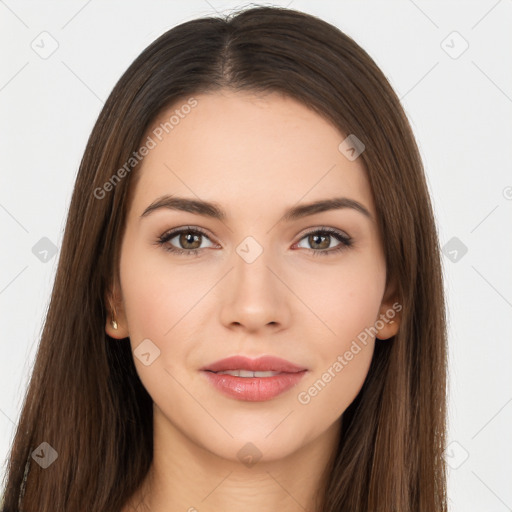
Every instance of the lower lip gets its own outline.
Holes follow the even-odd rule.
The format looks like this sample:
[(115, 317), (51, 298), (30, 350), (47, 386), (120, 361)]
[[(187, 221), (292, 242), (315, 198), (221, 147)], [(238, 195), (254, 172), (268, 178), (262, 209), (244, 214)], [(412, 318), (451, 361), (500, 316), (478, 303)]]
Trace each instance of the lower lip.
[(209, 380), (216, 388), (227, 396), (246, 401), (264, 401), (269, 400), (283, 393), (296, 385), (303, 377), (307, 370), (305, 370), (295, 373), (283, 373), (270, 377), (237, 377), (226, 374), (219, 374), (209, 371), (203, 371)]

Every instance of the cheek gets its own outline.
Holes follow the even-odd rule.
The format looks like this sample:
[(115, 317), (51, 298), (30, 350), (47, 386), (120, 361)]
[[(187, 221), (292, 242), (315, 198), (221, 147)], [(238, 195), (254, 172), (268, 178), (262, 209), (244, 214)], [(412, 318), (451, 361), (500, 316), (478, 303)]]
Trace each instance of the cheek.
[[(143, 385), (156, 403), (165, 403), (171, 395), (180, 394), (180, 387), (173, 376), (180, 378), (180, 372), (191, 346), (186, 341), (195, 335), (192, 329), (198, 329), (194, 321), (194, 307), (208, 288), (208, 282), (204, 283), (192, 272), (183, 272), (182, 268), (169, 264), (164, 251), (145, 251), (131, 250), (121, 254), (120, 273), (124, 303), (135, 367)], [(151, 354), (145, 361), (141, 354)]]
[[(375, 339), (370, 328), (374, 325), (378, 313), (379, 299), (377, 295), (370, 297), (361, 291), (338, 291), (336, 307), (322, 309), (322, 317), (334, 334), (326, 327), (320, 326), (318, 331), (324, 334), (315, 336), (315, 364), (311, 375), (301, 388), (297, 397), (299, 402), (308, 413), (319, 419), (321, 423), (331, 423), (341, 415), (352, 402), (360, 390), (367, 376), (373, 354)], [(333, 291), (332, 297), (336, 297)]]
[(318, 336), (325, 340), (324, 346), (329, 347), (328, 352), (337, 349), (343, 349), (346, 342), (359, 334), (365, 328), (374, 324), (377, 318), (384, 290), (386, 274), (384, 264), (373, 254), (352, 253), (335, 264), (311, 266), (293, 277), (294, 281), (294, 290), (299, 298), (307, 305), (311, 314), (307, 313), (310, 324), (315, 327)]
[(375, 259), (365, 259), (361, 257), (354, 257), (346, 260), (337, 267), (319, 270), (302, 281), (299, 292), (316, 316), (313, 322), (310, 337), (315, 346), (315, 365), (313, 373), (300, 389), (298, 401), (310, 412), (332, 420), (344, 411), (353, 400), (361, 388), (367, 375), (374, 349), (374, 333), (371, 329), (377, 320), (385, 284), (385, 267)]
[(188, 316), (194, 314), (194, 307), (210, 285), (208, 279), (202, 280), (193, 269), (187, 269), (183, 266), (172, 265), (164, 250), (155, 248), (150, 251), (138, 249), (128, 251), (122, 255), (120, 263), (121, 280), (126, 313), (132, 344), (139, 338), (153, 338), (163, 344), (170, 339), (182, 320), (189, 320)]
[[(121, 254), (120, 274), (125, 310), (134, 362), (138, 374), (145, 387), (154, 400), (162, 389), (166, 389), (173, 382), (168, 372), (173, 372), (173, 368), (183, 360), (187, 344), (178, 342), (183, 340), (183, 333), (179, 331), (187, 322), (188, 315), (193, 314), (193, 306), (200, 296), (194, 281), (186, 283), (186, 278), (179, 268), (172, 268), (165, 260), (165, 255), (160, 254), (158, 250), (144, 251), (135, 247)], [(149, 353), (149, 356), (141, 356)]]

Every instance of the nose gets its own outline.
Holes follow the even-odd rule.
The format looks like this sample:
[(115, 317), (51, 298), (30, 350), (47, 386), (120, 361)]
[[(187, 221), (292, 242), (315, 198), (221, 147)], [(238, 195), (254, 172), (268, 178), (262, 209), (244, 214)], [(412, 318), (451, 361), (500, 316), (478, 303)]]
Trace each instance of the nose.
[(256, 260), (249, 263), (236, 253), (232, 256), (234, 268), (226, 278), (220, 291), (221, 310), (220, 315), (221, 322), (228, 328), (244, 329), (253, 332), (261, 330), (268, 330), (277, 331), (287, 327), (291, 318), (290, 305), (291, 293), (284, 283), (276, 261), (270, 261), (269, 251), (264, 251)]

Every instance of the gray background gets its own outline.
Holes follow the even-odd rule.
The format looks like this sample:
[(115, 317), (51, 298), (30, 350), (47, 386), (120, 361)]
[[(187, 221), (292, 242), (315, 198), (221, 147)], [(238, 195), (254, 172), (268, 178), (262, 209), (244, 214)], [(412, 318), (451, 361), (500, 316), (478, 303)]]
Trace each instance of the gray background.
[[(512, 0), (468, 2), (398, 1), (285, 1), (273, 4), (287, 6), (319, 16), (349, 34), (376, 60), (398, 93), (418, 139), (439, 226), (448, 301), (450, 358), (449, 444), (448, 449), (450, 510), (454, 512), (512, 510), (512, 339), (512, 176), (511, 169), (512, 115)], [(0, 267), (1, 354), (0, 365), (0, 478), (4, 473), (4, 465), (30, 373), (53, 282), (69, 202), (78, 166), (90, 131), (111, 88), (135, 57), (162, 32), (186, 20), (243, 6), (248, 3), (198, 0), (185, 2), (97, 1), (37, 2), (0, 0), (0, 40), (4, 55), (0, 69), (1, 147), (0, 223), (2, 245)]]

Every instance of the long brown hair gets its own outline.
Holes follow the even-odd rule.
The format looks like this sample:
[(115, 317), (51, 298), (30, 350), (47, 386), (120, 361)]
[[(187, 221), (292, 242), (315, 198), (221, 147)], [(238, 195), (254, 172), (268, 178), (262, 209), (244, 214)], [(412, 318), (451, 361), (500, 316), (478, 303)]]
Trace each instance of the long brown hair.
[[(342, 431), (333, 464), (329, 468), (322, 512), (441, 512), (446, 511), (446, 489), (443, 453), (445, 440), (446, 326), (441, 266), (437, 232), (423, 167), (413, 133), (398, 99), (381, 70), (361, 47), (337, 28), (313, 16), (293, 10), (275, 7), (256, 7), (221, 18), (203, 18), (183, 23), (160, 36), (134, 61), (113, 89), (94, 127), (82, 159), (72, 197), (51, 300), (8, 463), (3, 511), (118, 512), (141, 484), (151, 465), (153, 444), (152, 401), (138, 377), (129, 345), (106, 336), (107, 291), (118, 271), (119, 251), (137, 165), (127, 169), (126, 163), (139, 148), (145, 132), (161, 112), (181, 99), (223, 88), (261, 92), (282, 92), (306, 105), (331, 122), (345, 135), (354, 134), (366, 145), (362, 158), (373, 193), (386, 258), (388, 282), (395, 281), (402, 310), (399, 333), (389, 340), (377, 343), (368, 376), (358, 396), (343, 415)], [(45, 441), (59, 454), (57, 460), (44, 470), (30, 455)], [(123, 165), (123, 177), (110, 187), (104, 186)]]

